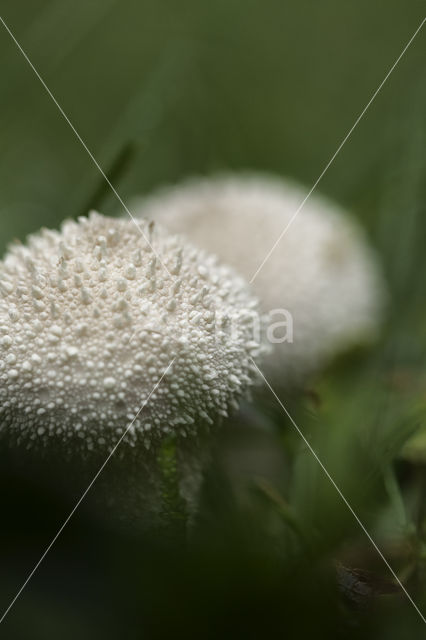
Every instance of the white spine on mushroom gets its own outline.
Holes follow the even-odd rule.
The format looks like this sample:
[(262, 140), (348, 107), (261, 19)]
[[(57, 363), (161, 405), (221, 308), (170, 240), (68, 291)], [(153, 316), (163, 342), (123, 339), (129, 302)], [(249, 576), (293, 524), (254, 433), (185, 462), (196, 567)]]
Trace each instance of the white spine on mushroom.
[[(288, 337), (285, 341), (275, 345), (265, 363), (267, 374), (276, 374), (278, 381), (294, 381), (318, 367), (339, 351), (374, 336), (378, 328), (385, 296), (385, 288), (375, 255), (368, 246), (361, 229), (345, 212), (322, 196), (313, 193), (305, 203), (276, 247), (257, 274), (252, 284), (254, 293), (259, 297), (263, 313), (284, 309), (291, 314), (293, 335), (286, 336), (285, 331), (269, 334), (276, 338)], [(169, 231), (182, 234), (197, 246), (215, 254), (222, 260), (233, 267), (246, 279), (250, 280), (300, 206), (306, 195), (301, 186), (275, 178), (253, 175), (225, 176), (207, 179), (191, 179), (175, 187), (164, 188), (154, 195), (135, 203), (135, 211), (165, 225)], [(271, 315), (271, 322), (285, 321), (287, 317), (279, 312)]]
[[(108, 218), (93, 212), (88, 218), (65, 222), (59, 232), (46, 230), (29, 237), (27, 244), (11, 246), (0, 266), (0, 427), (30, 446), (37, 443), (47, 444), (53, 435), (60, 441), (74, 440), (89, 449), (112, 446), (134, 418), (173, 359), (174, 363), (127, 434), (126, 442), (134, 446), (139, 440), (148, 448), (172, 431), (184, 438), (196, 433), (199, 426), (227, 413), (255, 378), (251, 357), (258, 357), (263, 347), (252, 343), (249, 309), (257, 304), (244, 282), (229, 268), (219, 265), (216, 259), (162, 230), (141, 222), (145, 234), (150, 233), (156, 256), (131, 220)], [(215, 327), (214, 317), (218, 313), (234, 317), (233, 334)]]

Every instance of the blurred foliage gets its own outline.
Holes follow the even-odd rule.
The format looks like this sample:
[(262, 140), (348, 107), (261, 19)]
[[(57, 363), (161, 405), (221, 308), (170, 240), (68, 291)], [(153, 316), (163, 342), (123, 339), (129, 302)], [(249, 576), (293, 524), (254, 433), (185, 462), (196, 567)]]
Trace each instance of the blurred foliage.
[[(67, 3), (62, 0), (3, 1), (1, 14), (125, 202), (158, 184), (222, 169), (258, 169), (291, 176), (312, 185), (424, 16), (423, 1), (341, 1), (215, 0), (211, 2), (156, 0), (96, 0)], [(200, 511), (187, 545), (174, 547), (169, 540), (120, 530), (94, 516), (88, 501), (74, 517), (2, 625), (5, 638), (206, 638), (333, 637), (416, 638), (425, 635), (422, 621), (400, 590), (395, 591), (391, 575), (301, 438), (272, 396), (260, 392), (255, 403), (225, 425), (204, 483)], [(349, 207), (362, 220), (381, 255), (390, 290), (388, 320), (382, 339), (373, 351), (348, 354), (295, 395), (277, 388), (280, 398), (422, 610), (426, 614), (426, 427), (425, 423), (426, 271), (426, 131), (425, 34), (421, 32), (323, 179), (321, 189)], [(106, 213), (121, 213), (120, 205), (5, 30), (0, 28), (1, 99), (0, 106), (0, 247), (43, 226), (53, 227), (96, 206)], [(51, 470), (16, 461), (1, 450), (0, 479), (3, 519), (1, 539), (1, 603), (5, 608), (86, 486), (81, 478), (71, 475), (74, 490), (65, 496), (52, 481)]]

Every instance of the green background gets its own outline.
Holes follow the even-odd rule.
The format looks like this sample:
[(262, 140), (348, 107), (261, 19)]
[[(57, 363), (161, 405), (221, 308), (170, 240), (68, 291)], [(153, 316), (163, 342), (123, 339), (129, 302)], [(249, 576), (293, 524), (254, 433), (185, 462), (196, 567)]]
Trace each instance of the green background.
[[(309, 185), (314, 182), (419, 24), (424, 6), (422, 2), (277, 1), (139, 2), (96, 0), (89, 2), (5, 2), (1, 4), (4, 19), (103, 169), (108, 171), (130, 144), (132, 149), (116, 186), (124, 198), (189, 174), (239, 168), (262, 169), (296, 177)], [(1, 153), (0, 174), (1, 244), (43, 226), (56, 226), (63, 218), (84, 213), (100, 183), (99, 173), (3, 27), (0, 40), (1, 87), (0, 124)], [(322, 182), (321, 189), (373, 219), (378, 219), (383, 183), (389, 169), (389, 156), (406, 120), (412, 120), (424, 112), (424, 71), (425, 37), (420, 35), (368, 112)], [(118, 212), (119, 204), (109, 195), (97, 206)]]

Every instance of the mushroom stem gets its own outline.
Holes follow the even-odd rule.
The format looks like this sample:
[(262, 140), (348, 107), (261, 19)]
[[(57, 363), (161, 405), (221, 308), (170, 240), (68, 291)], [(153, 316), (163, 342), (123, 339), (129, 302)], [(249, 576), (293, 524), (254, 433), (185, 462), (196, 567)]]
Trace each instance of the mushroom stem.
[(186, 535), (188, 512), (186, 501), (181, 495), (180, 486), (181, 475), (179, 470), (177, 450), (177, 444), (175, 436), (172, 434), (162, 442), (158, 455), (158, 463), (160, 474), (161, 520), (165, 530), (177, 540), (185, 539)]

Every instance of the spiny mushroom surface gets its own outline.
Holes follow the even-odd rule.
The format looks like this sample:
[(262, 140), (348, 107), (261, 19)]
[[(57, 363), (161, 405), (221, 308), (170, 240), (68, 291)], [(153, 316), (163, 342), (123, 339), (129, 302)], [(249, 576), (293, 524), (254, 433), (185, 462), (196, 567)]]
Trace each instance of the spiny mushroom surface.
[[(238, 400), (255, 378), (252, 357), (257, 358), (263, 349), (252, 340), (251, 315), (257, 304), (243, 280), (230, 269), (217, 263), (217, 259), (143, 221), (139, 225), (149, 243), (130, 219), (112, 219), (93, 212), (88, 218), (65, 222), (60, 231), (44, 230), (29, 237), (26, 245), (14, 244), (0, 263), (0, 429), (28, 445), (46, 444), (53, 438), (61, 443), (73, 441), (83, 449), (111, 448), (133, 419), (125, 441), (132, 446), (139, 442), (149, 448), (169, 433), (176, 433), (184, 439), (238, 405)], [(226, 321), (232, 316), (232, 332), (226, 331)]]
[[(253, 292), (260, 297), (262, 311), (271, 312), (271, 323), (281, 323), (281, 330), (270, 325), (268, 336), (286, 341), (274, 345), (265, 365), (267, 374), (276, 375), (278, 380), (295, 381), (325, 362), (339, 351), (371, 338), (377, 330), (384, 300), (384, 285), (375, 257), (358, 225), (340, 208), (325, 198), (315, 194), (310, 196), (278, 244), (252, 282)], [(147, 218), (160, 221), (169, 231), (181, 233), (196, 245), (215, 254), (250, 281), (305, 198), (307, 192), (296, 184), (278, 179), (254, 175), (227, 175), (214, 178), (192, 179), (174, 187), (166, 188), (136, 203), (136, 211)], [(290, 321), (281, 313), (280, 308), (291, 313)]]

